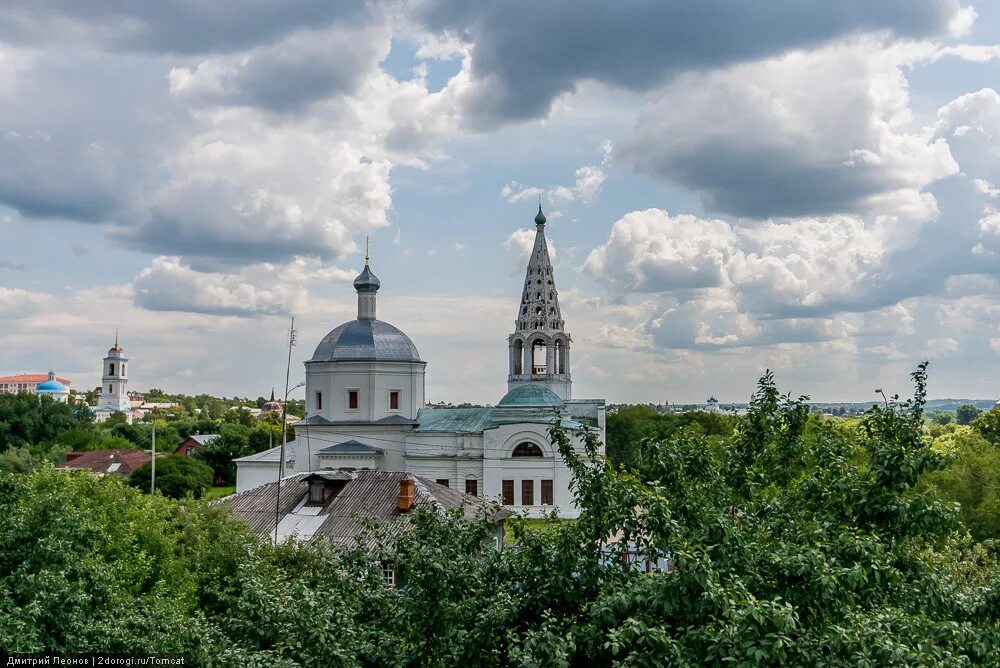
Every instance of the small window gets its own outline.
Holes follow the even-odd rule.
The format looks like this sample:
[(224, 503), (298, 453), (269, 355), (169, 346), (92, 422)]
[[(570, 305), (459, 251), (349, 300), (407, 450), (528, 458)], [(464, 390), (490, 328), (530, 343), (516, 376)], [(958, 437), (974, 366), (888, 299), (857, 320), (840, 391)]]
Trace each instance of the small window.
[(392, 564), (388, 562), (383, 562), (381, 566), (384, 584), (388, 588), (394, 588), (396, 585), (396, 580), (394, 568)]
[(315, 395), (315, 402), (317, 411), (322, 410), (323, 406), (322, 398), (323, 400), (322, 392), (316, 390)]
[(358, 390), (348, 390), (348, 409), (353, 410), (357, 410), (359, 406), (359, 394)]
[(474, 479), (466, 479), (465, 482), (465, 493), (474, 496), (478, 496), (478, 480)]
[(113, 393), (113, 390), (111, 385), (109, 385), (108, 393)]
[(536, 444), (528, 442), (522, 442), (515, 447), (512, 453), (512, 457), (542, 457), (543, 455), (542, 451)]
[(541, 482), (541, 505), (553, 505), (553, 481), (550, 479), (543, 479)]
[(436, 479), (436, 483), (443, 486), (448, 487), (450, 486), (450, 481), (447, 477), (443, 479)]
[(514, 480), (502, 480), (502, 500), (504, 505), (514, 505)]
[(190, 457), (191, 456), (193, 455), (194, 451), (194, 447), (192, 446), (187, 446), (186, 451), (186, 455)]
[(109, 375), (114, 375), (115, 373), (115, 364), (110, 362), (109, 367)]
[(392, 390), (389, 394), (389, 410), (399, 410), (400, 406), (400, 392), (397, 390)]
[(522, 480), (521, 487), (521, 505), (527, 506), (534, 505), (534, 480)]
[(321, 503), (324, 501), (325, 491), (324, 483), (318, 481), (310, 483), (309, 490), (309, 503)]

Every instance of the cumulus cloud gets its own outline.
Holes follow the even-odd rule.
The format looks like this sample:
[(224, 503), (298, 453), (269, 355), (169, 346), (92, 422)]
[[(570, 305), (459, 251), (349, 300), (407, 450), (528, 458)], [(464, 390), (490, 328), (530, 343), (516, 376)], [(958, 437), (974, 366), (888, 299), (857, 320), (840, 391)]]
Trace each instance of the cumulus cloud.
[(840, 43), (811, 51), (793, 51), (771, 59), (737, 65), (727, 69), (683, 76), (658, 94), (656, 100), (640, 112), (631, 138), (622, 146), (621, 157), (652, 177), (682, 185), (700, 194), (709, 208), (738, 215), (756, 217), (816, 215), (871, 211), (889, 196), (915, 203), (921, 218), (936, 214), (933, 198), (920, 193), (928, 184), (959, 171), (946, 142), (919, 127), (909, 129), (908, 88), (899, 66), (915, 57), (910, 51), (886, 49), (880, 41), (863, 40), (856, 42)]
[(217, 315), (257, 316), (295, 313), (304, 309), (308, 296), (308, 285), (320, 282), (336, 281), (347, 282), (353, 279), (353, 272), (332, 267), (324, 269), (316, 258), (298, 258), (284, 266), (265, 264), (248, 266), (236, 274), (197, 271), (186, 265), (177, 257), (162, 256), (157, 258), (137, 276), (132, 285), (136, 306), (155, 311), (181, 311)]
[(373, 75), (379, 61), (388, 53), (391, 35), (386, 25), (371, 25), (359, 27), (338, 26), (325, 30), (306, 30), (295, 32), (274, 43), (261, 45), (247, 51), (210, 57), (194, 67), (175, 68), (170, 71), (169, 80), (171, 93), (187, 101), (223, 105), (246, 105), (281, 111), (296, 110), (307, 104), (335, 95), (353, 94), (368, 75)]
[(464, 100), (470, 122), (481, 127), (546, 115), (556, 97), (575, 91), (580, 81), (591, 80), (636, 90), (649, 90), (678, 72), (714, 68), (818, 44), (843, 36), (866, 32), (885, 32), (908, 37), (940, 34), (969, 25), (974, 16), (964, 12), (958, 0), (924, 0), (871, 3), (864, 0), (846, 0), (825, 5), (820, 13), (811, 4), (785, 0), (760, 6), (732, 0), (707, 0), (696, 4), (652, 2), (633, 3), (625, 13), (613, 5), (595, 0), (536, 3), (529, 5), (517, 2), (468, 3), (461, 0), (427, 0), (415, 4), (415, 16), (430, 32), (461, 36), (471, 47), (473, 79)]
[(544, 196), (550, 204), (565, 203), (579, 201), (587, 205), (592, 204), (599, 194), (607, 177), (606, 173), (603, 168), (610, 158), (610, 143), (606, 142), (601, 148), (603, 155), (602, 166), (594, 165), (588, 165), (578, 168), (575, 172), (575, 183), (571, 186), (559, 185), (548, 188), (528, 186), (512, 181), (503, 186), (500, 193), (507, 203), (511, 204), (534, 200)]
[(593, 276), (620, 289), (654, 292), (670, 289), (716, 287), (726, 282), (725, 267), (736, 250), (736, 237), (728, 223), (721, 220), (708, 220), (689, 215), (670, 216), (667, 212), (657, 209), (630, 212), (614, 224), (606, 242), (589, 253), (583, 269)]
[(276, 0), (257, 0), (249, 4), (240, 0), (217, 0), (209, 4), (178, 0), (163, 0), (152, 3), (115, 3), (102, 0), (51, 0), (44, 2), (12, 2), (0, 7), (0, 36), (15, 42), (69, 44), (91, 47), (145, 52), (152, 51), (195, 53), (242, 49), (257, 43), (269, 41), (296, 28), (325, 26), (339, 20), (354, 20), (364, 15), (365, 5), (361, 3), (332, 3), (325, 0), (302, 0), (290, 11), (287, 3)]
[(45, 293), (32, 292), (19, 288), (9, 288), (0, 286), (0, 319), (15, 318), (22, 318), (33, 315), (39, 308), (52, 300), (51, 296)]

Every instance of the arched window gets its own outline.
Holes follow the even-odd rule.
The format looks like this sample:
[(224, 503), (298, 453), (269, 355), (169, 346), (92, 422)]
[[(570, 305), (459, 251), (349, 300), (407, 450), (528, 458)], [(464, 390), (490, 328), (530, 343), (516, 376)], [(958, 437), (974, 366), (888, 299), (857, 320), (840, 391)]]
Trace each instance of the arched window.
[(115, 373), (115, 364), (110, 362), (109, 367), (109, 375), (114, 375)]
[(536, 339), (532, 345), (532, 374), (543, 374), (547, 373), (547, 357), (546, 344), (543, 339)]
[(521, 375), (523, 372), (523, 342), (520, 340), (516, 340), (513, 345), (513, 366), (512, 373), (515, 375)]
[(516, 446), (512, 452), (512, 457), (543, 457), (543, 454), (538, 445), (530, 442), (522, 442)]
[(557, 374), (565, 374), (565, 349), (564, 344), (561, 340), (557, 340), (554, 345), (554, 361)]

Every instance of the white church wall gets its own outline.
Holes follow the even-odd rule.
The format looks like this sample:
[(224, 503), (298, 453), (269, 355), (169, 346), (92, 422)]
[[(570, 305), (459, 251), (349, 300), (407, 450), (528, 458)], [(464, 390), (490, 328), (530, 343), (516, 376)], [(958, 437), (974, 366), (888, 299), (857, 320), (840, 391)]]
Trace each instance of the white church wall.
[[(418, 409), (424, 406), (425, 376), (425, 362), (372, 362), (368, 361), (350, 362), (334, 362), (307, 362), (306, 381), (307, 414), (318, 415), (330, 420), (375, 420), (393, 415), (414, 419)], [(358, 409), (349, 409), (348, 390), (356, 390), (358, 394)], [(399, 410), (390, 409), (390, 391), (400, 391)], [(317, 392), (322, 392), (322, 408), (318, 407), (319, 399)]]

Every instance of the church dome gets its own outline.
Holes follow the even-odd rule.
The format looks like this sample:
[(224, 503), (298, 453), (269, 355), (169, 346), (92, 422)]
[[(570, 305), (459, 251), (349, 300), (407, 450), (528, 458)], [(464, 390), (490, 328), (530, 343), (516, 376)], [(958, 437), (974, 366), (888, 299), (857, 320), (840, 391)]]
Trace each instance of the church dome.
[(518, 386), (511, 390), (501, 399), (497, 405), (502, 407), (525, 406), (538, 407), (557, 406), (563, 406), (564, 402), (551, 390), (541, 385), (531, 384), (525, 384)]
[(340, 325), (325, 336), (317, 346), (311, 361), (316, 362), (359, 360), (398, 361), (420, 361), (419, 352), (409, 337), (392, 325), (381, 320), (360, 318)]
[(366, 262), (362, 273), (355, 279), (353, 284), (356, 290), (361, 291), (365, 291), (376, 292), (380, 286), (380, 280), (374, 274)]
[(46, 393), (55, 394), (68, 393), (68, 388), (62, 383), (55, 378), (54, 372), (50, 371), (48, 375), (48, 380), (41, 383), (36, 386), (36, 393)]

